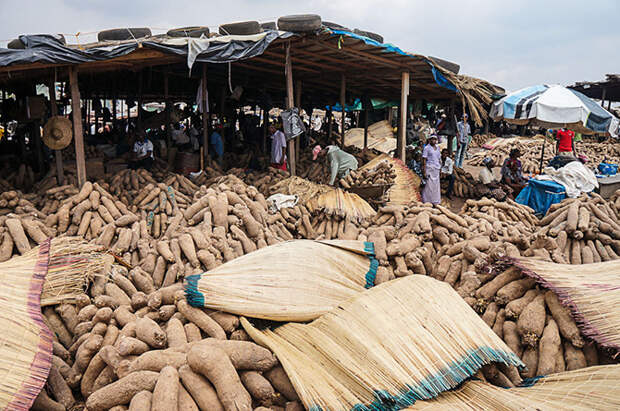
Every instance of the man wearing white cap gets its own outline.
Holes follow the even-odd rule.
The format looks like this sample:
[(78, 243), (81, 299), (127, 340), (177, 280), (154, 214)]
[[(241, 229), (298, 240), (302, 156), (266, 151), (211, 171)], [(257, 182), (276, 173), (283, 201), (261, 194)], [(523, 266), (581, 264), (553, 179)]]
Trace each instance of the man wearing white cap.
[(339, 179), (347, 176), (351, 170), (356, 170), (358, 167), (358, 161), (354, 156), (346, 152), (334, 145), (329, 145), (323, 150), (319, 144), (313, 148), (313, 160), (316, 160), (318, 156), (327, 156), (330, 167), (330, 174), (329, 185), (334, 185), (337, 177)]

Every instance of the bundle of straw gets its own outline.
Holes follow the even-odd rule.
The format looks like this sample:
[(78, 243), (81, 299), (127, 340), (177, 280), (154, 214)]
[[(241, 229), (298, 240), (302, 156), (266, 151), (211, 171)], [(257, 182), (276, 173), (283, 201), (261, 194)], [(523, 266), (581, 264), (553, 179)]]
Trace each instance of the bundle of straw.
[(501, 388), (482, 381), (468, 381), (463, 386), (456, 390), (444, 393), (435, 399), (428, 401), (421, 401), (407, 409), (416, 410), (523, 410), (557, 410), (561, 409), (582, 410), (616, 410), (620, 408), (620, 390), (617, 389), (620, 384), (620, 365), (604, 365), (555, 374), (540, 378), (530, 387), (521, 387), (509, 389)]
[(374, 256), (374, 243), (354, 241), (326, 241), (296, 240), (273, 245), (242, 256), (205, 273), (186, 277), (185, 290), (188, 302), (193, 305), (250, 317), (280, 321), (308, 321), (316, 318), (344, 301), (374, 284), (378, 263)]
[(28, 410), (45, 383), (51, 366), (52, 352), (52, 334), (44, 323), (39, 302), (47, 270), (50, 248), (49, 238), (38, 247), (23, 255), (11, 259), (0, 264), (0, 321), (3, 326), (0, 335), (0, 405), (1, 409)]
[[(394, 151), (397, 145), (397, 141), (387, 119), (372, 124), (368, 128), (367, 145), (367, 149), (375, 149), (384, 153), (388, 153)], [(364, 128), (354, 128), (346, 131), (345, 134), (345, 139), (347, 146), (354, 146), (359, 149), (364, 149)]]
[(41, 245), (22, 255), (0, 264), (0, 322), (4, 325), (0, 334), (0, 408), (14, 410), (28, 410), (44, 385), (51, 366), (52, 354), (52, 334), (44, 322), (41, 310), (41, 306), (73, 301), (77, 295), (83, 293), (92, 277), (104, 267), (104, 257), (101, 246), (87, 244), (83, 239), (76, 237), (62, 237), (44, 240)]
[(569, 308), (582, 333), (596, 341), (601, 346), (620, 352), (620, 308), (618, 304), (620, 300), (620, 260), (589, 264), (577, 265), (570, 265), (558, 264), (535, 259), (523, 258), (507, 259), (497, 263), (498, 267), (504, 267), (511, 264), (517, 266), (523, 274), (532, 277), (540, 284), (556, 293), (561, 303)]
[(83, 294), (95, 275), (104, 275), (103, 270), (105, 263), (103, 246), (87, 243), (81, 237), (59, 237), (51, 240), (51, 246), (47, 271), (41, 295), (41, 307), (51, 305), (74, 302), (77, 295)]
[(369, 409), (396, 410), (412, 405), (416, 400), (433, 398), (442, 392), (454, 388), (471, 376), (483, 365), (494, 362), (522, 367), (523, 363), (459, 296), (449, 285), (426, 276), (412, 275), (380, 285), (357, 295), (309, 324), (290, 323), (273, 330), (259, 331), (243, 318), (242, 323), (249, 335), (257, 342), (270, 348), (278, 357), (306, 408), (320, 410), (365, 410)]
[(270, 194), (280, 193), (290, 195), (298, 195), (300, 204), (305, 204), (307, 201), (316, 196), (334, 190), (330, 187), (322, 184), (317, 184), (301, 177), (294, 176), (285, 179), (277, 183), (270, 187)]
[(376, 157), (360, 169), (373, 169), (379, 162), (386, 161), (391, 163), (396, 173), (393, 186), (388, 191), (389, 200), (387, 204), (406, 205), (412, 202), (421, 201), (421, 197), (418, 190), (420, 183), (419, 177), (412, 172), (401, 160), (383, 154)]
[(359, 222), (363, 221), (375, 216), (376, 212), (367, 202), (356, 194), (347, 192), (340, 189), (335, 189), (310, 199), (305, 205), (312, 214), (321, 213), (330, 216), (335, 216)]

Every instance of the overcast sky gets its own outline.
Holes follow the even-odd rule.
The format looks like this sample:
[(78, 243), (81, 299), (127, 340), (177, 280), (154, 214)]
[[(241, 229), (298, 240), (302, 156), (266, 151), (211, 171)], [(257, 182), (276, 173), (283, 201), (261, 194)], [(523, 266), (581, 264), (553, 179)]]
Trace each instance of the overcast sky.
[[(566, 85), (583, 80), (602, 80), (606, 73), (620, 73), (620, 0), (523, 0), (513, 1), (491, 0), (445, 0), (441, 1), (403, 0), (312, 0), (298, 1), (276, 0), (231, 0), (225, 1), (184, 0), (0, 0), (0, 15), (4, 17), (0, 29), (2, 44), (20, 34), (55, 33), (73, 34), (81, 32), (80, 42), (95, 41), (95, 31), (108, 28), (149, 26), (155, 32), (179, 26), (204, 25), (217, 29), (217, 24), (245, 20), (273, 21), (280, 15), (303, 13), (318, 13), (325, 19), (353, 29), (358, 28), (379, 33), (388, 41), (410, 52), (439, 57), (459, 63), (462, 73), (485, 79), (512, 90), (538, 83), (558, 83)], [(67, 40), (75, 44), (76, 38), (68, 35)]]

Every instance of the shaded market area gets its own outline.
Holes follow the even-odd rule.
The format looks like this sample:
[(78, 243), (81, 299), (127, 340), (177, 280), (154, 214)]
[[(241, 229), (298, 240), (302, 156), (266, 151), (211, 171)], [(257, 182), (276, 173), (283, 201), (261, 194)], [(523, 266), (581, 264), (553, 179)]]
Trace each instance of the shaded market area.
[(620, 289), (620, 203), (618, 121), (611, 106), (617, 76), (608, 75), (607, 82), (533, 86), (510, 92), (484, 80), (460, 74), (458, 63), (404, 51), (378, 34), (323, 21), (318, 15), (296, 15), (262, 23), (252, 21), (220, 25), (216, 34), (207, 27), (183, 27), (154, 35), (149, 28), (126, 28), (100, 31), (97, 42), (69, 44), (61, 34), (22, 35), (0, 51), (0, 170), (0, 318), (6, 326), (0, 340), (0, 407), (18, 410), (245, 410), (250, 411), (452, 409), (618, 409), (620, 405), (620, 317), (615, 303)]

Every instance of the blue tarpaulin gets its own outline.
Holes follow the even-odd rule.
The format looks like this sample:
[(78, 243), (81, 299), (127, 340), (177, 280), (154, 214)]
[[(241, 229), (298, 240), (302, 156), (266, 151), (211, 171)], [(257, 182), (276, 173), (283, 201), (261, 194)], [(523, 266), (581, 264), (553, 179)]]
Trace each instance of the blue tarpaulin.
[(389, 43), (381, 43), (368, 37), (355, 33), (344, 30), (340, 30), (330, 29), (329, 32), (334, 35), (347, 36), (361, 40), (370, 45), (381, 47), (387, 52), (392, 52), (415, 59), (420, 59), (427, 63), (431, 68), (434, 80), (440, 86), (456, 92), (457, 90), (456, 86), (449, 81), (435, 66), (429, 59), (406, 52), (394, 45)]
[(550, 206), (553, 204), (561, 202), (566, 196), (565, 188), (561, 184), (551, 181), (530, 179), (527, 186), (522, 190), (515, 200), (517, 203), (525, 205), (535, 210), (537, 214), (545, 215)]

